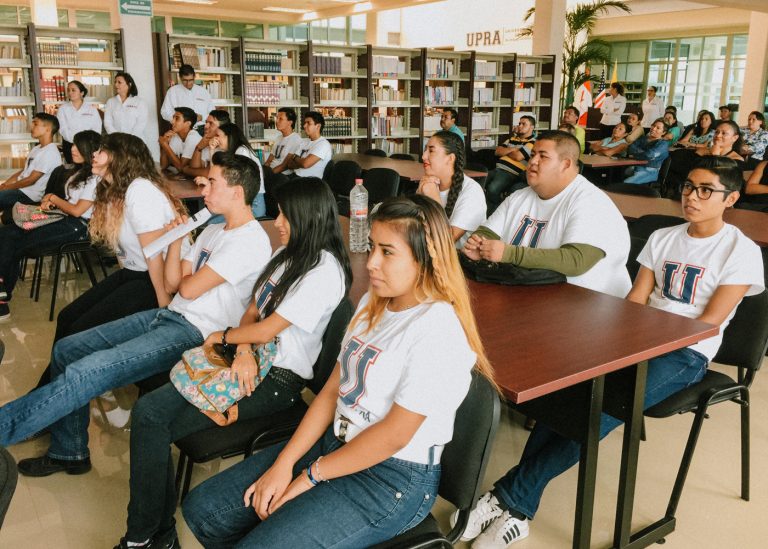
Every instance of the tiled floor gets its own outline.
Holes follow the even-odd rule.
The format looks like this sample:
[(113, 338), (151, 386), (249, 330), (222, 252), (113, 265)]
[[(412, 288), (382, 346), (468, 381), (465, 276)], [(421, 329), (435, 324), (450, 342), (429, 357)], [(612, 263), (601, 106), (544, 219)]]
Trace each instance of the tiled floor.
[[(666, 548), (675, 549), (727, 548), (740, 549), (760, 549), (768, 546), (768, 424), (768, 380), (763, 373), (752, 393), (752, 502), (739, 500), (738, 408), (734, 405), (721, 405), (714, 409), (704, 428), (678, 514), (678, 530), (667, 538)], [(110, 549), (124, 532), (128, 494), (128, 433), (104, 425), (98, 417), (90, 426), (93, 471), (83, 476), (56, 475), (39, 479), (21, 478), (0, 536), (0, 548), (40, 549), (54, 547), (61, 549)], [(33, 386), (47, 362), (55, 324), (46, 321), (51, 287), (43, 285), (40, 304), (28, 300), (28, 284), (21, 283), (14, 301), (12, 321), (0, 325), (0, 337), (8, 346), (0, 369), (0, 404), (26, 393)], [(642, 444), (634, 527), (648, 525), (663, 514), (690, 423), (690, 415), (666, 420), (652, 420), (647, 423), (648, 441)], [(575, 495), (576, 469), (553, 481), (546, 493), (528, 539), (515, 545), (521, 549), (570, 548)], [(593, 547), (610, 547), (621, 438), (618, 430), (601, 444), (593, 538)], [(527, 436), (518, 419), (504, 413), (486, 483), (489, 487), (519, 456)], [(45, 438), (9, 448), (17, 459), (39, 455), (48, 448)], [(66, 303), (87, 285), (82, 276), (68, 276), (59, 302)], [(196, 467), (193, 484), (238, 460)], [(187, 549), (199, 546), (178, 514), (181, 543)], [(441, 500), (435, 511), (446, 523), (450, 507)]]

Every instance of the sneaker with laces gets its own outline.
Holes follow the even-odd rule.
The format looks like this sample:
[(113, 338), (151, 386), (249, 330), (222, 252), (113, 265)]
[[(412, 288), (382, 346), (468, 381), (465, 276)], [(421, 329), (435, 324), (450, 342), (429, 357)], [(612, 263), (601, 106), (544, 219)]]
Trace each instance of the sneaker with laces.
[(0, 323), (5, 321), (10, 320), (11, 316), (9, 305), (7, 302), (0, 301)]
[[(461, 541), (469, 541), (477, 537), (493, 520), (502, 515), (503, 511), (496, 497), (490, 492), (486, 492), (477, 502), (470, 513), (468, 523), (461, 537)], [(458, 518), (458, 510), (451, 517), (451, 527), (455, 526)]]
[(526, 538), (529, 533), (529, 528), (528, 519), (521, 520), (511, 516), (508, 511), (504, 511), (502, 515), (495, 519), (472, 544), (472, 549), (504, 549), (516, 542)]

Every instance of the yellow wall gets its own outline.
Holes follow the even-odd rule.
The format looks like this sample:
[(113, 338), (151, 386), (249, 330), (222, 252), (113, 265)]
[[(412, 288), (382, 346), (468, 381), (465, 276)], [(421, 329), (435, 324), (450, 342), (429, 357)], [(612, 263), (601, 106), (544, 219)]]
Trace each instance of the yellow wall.
[(623, 40), (713, 35), (718, 34), (745, 33), (749, 31), (750, 11), (728, 8), (711, 8), (663, 13), (645, 14), (600, 18), (594, 28), (593, 35), (610, 40), (619, 39)]

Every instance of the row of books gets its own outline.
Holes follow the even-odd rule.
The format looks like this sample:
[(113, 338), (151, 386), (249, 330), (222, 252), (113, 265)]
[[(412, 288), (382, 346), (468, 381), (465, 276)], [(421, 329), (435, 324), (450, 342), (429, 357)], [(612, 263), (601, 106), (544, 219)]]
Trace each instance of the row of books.
[(433, 87), (429, 86), (425, 88), (425, 104), (445, 104), (454, 102), (454, 90), (453, 86), (445, 86)]
[(248, 104), (263, 105), (261, 104), (272, 105), (276, 105), (286, 101), (294, 99), (293, 86), (285, 86), (282, 82), (276, 81), (248, 81), (246, 84), (246, 99)]
[(532, 78), (536, 77), (537, 65), (536, 63), (516, 62), (516, 78)]
[(13, 97), (26, 95), (22, 79), (17, 79), (14, 84), (8, 86), (4, 86), (0, 87), (0, 96)]
[(0, 135), (15, 134), (29, 133), (29, 122), (26, 117), (21, 118), (19, 117), (0, 118)]
[(313, 55), (311, 63), (312, 72), (320, 74), (339, 74), (352, 72), (352, 58), (349, 56), (339, 56)]
[(353, 90), (349, 88), (335, 87), (324, 87), (319, 83), (313, 84), (314, 98), (316, 102), (331, 101), (351, 101), (354, 99), (353, 94)]
[(41, 93), (43, 101), (66, 101), (66, 79), (62, 76), (55, 76), (49, 79), (41, 79), (40, 83)]
[(427, 78), (447, 78), (455, 75), (454, 70), (454, 61), (449, 59), (427, 59), (426, 68)]
[(55, 43), (45, 42), (41, 42), (37, 44), (39, 60), (41, 64), (78, 65), (78, 44), (70, 42), (59, 42)]
[(495, 148), (497, 145), (496, 138), (493, 136), (481, 136), (472, 139), (470, 143), (471, 148), (475, 150), (479, 149), (488, 148)]
[(536, 87), (524, 87), (522, 88), (515, 88), (514, 101), (517, 104), (521, 103), (524, 104), (529, 104), (533, 103), (537, 101), (537, 91)]
[(250, 139), (264, 139), (264, 122), (257, 122), (255, 123), (248, 123), (247, 130), (247, 134)]
[(406, 65), (405, 61), (401, 61), (397, 56), (389, 56), (377, 55), (373, 56), (372, 69), (373, 73), (375, 74), (387, 76), (395, 76), (405, 74), (407, 73)]
[(323, 128), (323, 135), (328, 138), (349, 136), (353, 134), (353, 119), (350, 117), (329, 117), (325, 119), (325, 124)]
[(372, 136), (383, 136), (392, 135), (400, 133), (404, 133), (404, 116), (400, 115), (393, 115), (389, 116), (372, 116)]
[(280, 73), (283, 68), (290, 68), (290, 66), (284, 67), (283, 62), (285, 59), (290, 64), (290, 60), (287, 56), (283, 57), (282, 53), (278, 52), (263, 52), (245, 51), (245, 65), (246, 71), (253, 72), (263, 72)]
[(203, 86), (209, 93), (212, 99), (216, 100), (221, 99), (225, 99), (229, 98), (228, 87), (226, 81), (204, 81)]
[(493, 128), (493, 112), (472, 112), (472, 126), (473, 130), (489, 130)]
[(396, 153), (407, 153), (407, 142), (400, 140), (397, 141), (388, 139), (380, 139), (374, 142), (374, 147), (385, 151), (389, 155)]
[(485, 78), (493, 77), (498, 75), (498, 67), (496, 62), (480, 61), (475, 61), (475, 76)]
[(334, 155), (338, 154), (347, 153), (354, 153), (354, 144), (341, 142), (336, 141), (331, 143), (332, 150)]
[(0, 47), (0, 59), (21, 59), (21, 50), (19, 44), (2, 44)]
[(432, 132), (433, 131), (438, 131), (442, 129), (440, 123), (441, 119), (441, 115), (438, 111), (437, 113), (425, 116), (424, 119), (424, 131)]
[(489, 103), (494, 101), (494, 88), (473, 88), (473, 100), (475, 104)]
[(383, 86), (379, 87), (374, 87), (374, 101), (405, 101), (405, 90), (401, 89), (393, 88), (389, 86)]
[(0, 117), (5, 118), (14, 118), (27, 117), (27, 109), (23, 107), (0, 107)]

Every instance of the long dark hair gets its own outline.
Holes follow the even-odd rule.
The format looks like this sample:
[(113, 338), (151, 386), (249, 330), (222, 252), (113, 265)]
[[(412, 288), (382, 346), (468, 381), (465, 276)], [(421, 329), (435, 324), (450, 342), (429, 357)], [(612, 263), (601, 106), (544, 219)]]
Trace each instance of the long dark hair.
[(704, 116), (709, 116), (710, 120), (710, 124), (706, 132), (707, 133), (714, 131), (714, 128), (716, 119), (714, 114), (710, 111), (704, 109), (699, 115), (694, 128), (694, 135), (698, 137), (702, 137), (705, 133), (703, 128), (701, 122)]
[(138, 96), (138, 91), (137, 86), (132, 76), (128, 72), (120, 71), (116, 73), (114, 78), (122, 77), (126, 83), (129, 87), (128, 96)]
[(731, 150), (739, 154), (744, 145), (743, 138), (741, 131), (737, 123), (731, 120), (721, 121), (716, 125), (715, 130), (719, 127), (723, 125), (728, 125), (738, 138), (736, 140), (732, 146)]
[(432, 136), (439, 140), (441, 145), (447, 154), (454, 154), (455, 158), (450, 189), (448, 193), (445, 209), (446, 215), (450, 219), (459, 196), (463, 188), (464, 179), (465, 153), (465, 146), (463, 141), (457, 134), (444, 130), (440, 130)]
[(100, 148), (101, 140), (101, 135), (93, 130), (84, 130), (76, 134), (73, 139), (73, 143), (84, 160), (82, 164), (76, 164), (74, 170), (68, 179), (65, 185), (65, 193), (81, 187), (92, 174), (92, 168), (91, 164), (93, 154)]
[(274, 194), (282, 213), (290, 225), (290, 234), (288, 244), (271, 259), (255, 283), (254, 293), (260, 290), (280, 265), (284, 265), (284, 272), (272, 291), (271, 296), (263, 311), (264, 318), (273, 313), (293, 286), (320, 263), (322, 251), (326, 251), (335, 257), (344, 272), (346, 294), (349, 290), (352, 280), (352, 273), (349, 258), (342, 237), (335, 197), (327, 184), (315, 176), (296, 179), (275, 189)]
[(228, 146), (226, 152), (234, 155), (237, 149), (242, 146), (246, 147), (253, 155), (254, 157), (258, 157), (240, 128), (234, 123), (229, 122), (220, 125), (218, 129), (227, 136)]

